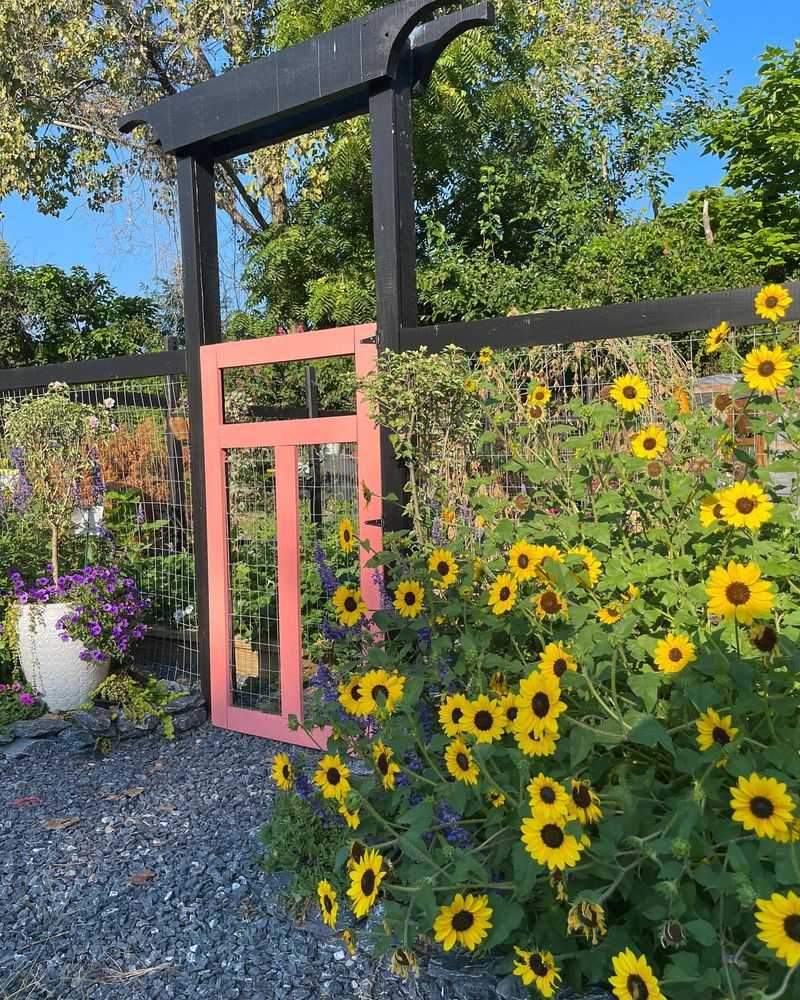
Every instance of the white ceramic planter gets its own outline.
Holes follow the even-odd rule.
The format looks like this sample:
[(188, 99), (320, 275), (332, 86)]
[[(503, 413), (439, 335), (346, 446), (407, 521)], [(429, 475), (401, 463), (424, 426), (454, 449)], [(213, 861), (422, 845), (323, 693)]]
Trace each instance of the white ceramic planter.
[(82, 661), (79, 655), (83, 648), (81, 643), (72, 640), (63, 642), (56, 628), (56, 622), (72, 608), (67, 603), (31, 604), (22, 605), (18, 621), (18, 653), (23, 672), (28, 683), (39, 692), (50, 711), (61, 711), (78, 708), (107, 676), (110, 662)]

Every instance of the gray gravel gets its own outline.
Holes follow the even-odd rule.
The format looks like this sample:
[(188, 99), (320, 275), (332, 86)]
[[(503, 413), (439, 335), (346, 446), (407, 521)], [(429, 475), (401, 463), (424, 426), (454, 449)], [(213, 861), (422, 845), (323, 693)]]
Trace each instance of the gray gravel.
[(63, 739), (35, 740), (13, 759), (0, 755), (0, 999), (57, 998), (61, 1000), (130, 1000), (202, 998), (257, 1000), (288, 1000), (416, 998), (420, 1000), (482, 1000), (519, 995), (513, 982), (488, 980), (482, 971), (430, 962), (414, 985), (404, 985), (364, 955), (351, 959), (316, 919), (299, 927), (282, 909), (274, 881), (252, 865), (260, 846), (256, 837), (271, 807), (267, 767), (276, 748), (273, 743), (204, 726), (170, 744), (153, 736), (119, 744), (107, 758), (66, 750)]

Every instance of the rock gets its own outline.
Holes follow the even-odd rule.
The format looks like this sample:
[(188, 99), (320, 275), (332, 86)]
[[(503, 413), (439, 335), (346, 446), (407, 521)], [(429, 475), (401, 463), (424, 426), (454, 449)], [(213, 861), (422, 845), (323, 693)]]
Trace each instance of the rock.
[(127, 718), (124, 714), (120, 714), (116, 721), (117, 733), (121, 739), (140, 737), (155, 730), (159, 723), (158, 717), (150, 714), (144, 716), (141, 722), (135, 722)]
[(73, 722), (83, 729), (97, 735), (101, 735), (106, 733), (111, 729), (112, 721), (110, 712), (106, 709), (95, 705), (92, 709), (73, 712), (71, 717)]
[(203, 695), (199, 693), (188, 693), (179, 697), (168, 703), (165, 707), (165, 711), (171, 715), (177, 714), (192, 709), (201, 707), (205, 709), (205, 699)]
[(39, 718), (19, 721), (12, 724), (11, 731), (14, 736), (21, 738), (40, 738), (56, 736), (70, 725), (66, 719), (50, 716), (43, 716)]
[(0, 731), (0, 746), (9, 744), (9, 743), (13, 742), (14, 737), (9, 733), (3, 732), (5, 731)]
[(176, 733), (182, 733), (201, 725), (207, 720), (207, 713), (205, 708), (195, 708), (187, 712), (181, 714), (174, 717), (174, 724)]
[(65, 749), (67, 753), (80, 753), (94, 748), (97, 737), (88, 731), (77, 726), (71, 726), (58, 735), (58, 743)]

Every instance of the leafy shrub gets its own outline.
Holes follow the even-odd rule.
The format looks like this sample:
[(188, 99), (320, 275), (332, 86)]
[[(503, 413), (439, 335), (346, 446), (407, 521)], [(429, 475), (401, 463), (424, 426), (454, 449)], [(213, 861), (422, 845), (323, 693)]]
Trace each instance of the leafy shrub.
[(25, 719), (37, 717), (44, 713), (44, 708), (36, 692), (27, 685), (16, 680), (8, 684), (0, 684), (0, 727)]
[[(495, 454), (507, 454), (499, 473), (473, 477), (463, 506), (441, 518), (438, 538), (398, 535), (372, 561), (389, 579), (380, 610), (367, 619), (357, 588), (341, 586), (331, 600), (344, 628), (330, 670), (315, 699), (313, 722), (334, 727), (314, 777), (320, 806), (350, 822), (371, 851), (347, 869), (347, 894), (358, 917), (382, 900), (384, 922), (374, 945), (412, 949), (421, 937), (496, 957), (498, 965), (549, 998), (561, 981), (574, 987), (606, 977), (619, 1000), (778, 997), (790, 994), (800, 957), (800, 818), (800, 690), (798, 517), (800, 417), (795, 371), (797, 351), (787, 330), (738, 358), (726, 324), (708, 334), (707, 352), (732, 351), (744, 380), (718, 396), (710, 409), (692, 408), (684, 397), (661, 399), (636, 375), (622, 375), (599, 400), (565, 399), (545, 384), (531, 384), (524, 395), (527, 419), (512, 428), (510, 414), (517, 406), (490, 350), (467, 392), (479, 403)], [(787, 295), (772, 287), (756, 299), (760, 314), (777, 321), (785, 312)], [(341, 856), (320, 877), (342, 879), (346, 858)], [(351, 756), (371, 768), (366, 778), (351, 767)]]
[(136, 723), (142, 723), (149, 715), (159, 718), (164, 736), (168, 739), (174, 739), (175, 734), (173, 718), (166, 712), (166, 706), (172, 701), (181, 696), (181, 692), (172, 692), (159, 680), (149, 675), (135, 675), (123, 669), (109, 675), (91, 695), (91, 701), (108, 705), (113, 709), (123, 712), (126, 718)]

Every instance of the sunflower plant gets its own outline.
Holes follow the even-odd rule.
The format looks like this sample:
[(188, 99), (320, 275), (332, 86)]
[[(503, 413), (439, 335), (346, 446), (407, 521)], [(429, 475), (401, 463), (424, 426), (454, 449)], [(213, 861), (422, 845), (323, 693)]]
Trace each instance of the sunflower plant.
[[(774, 291), (756, 300), (755, 309), (771, 309), (769, 334), (736, 357), (742, 380), (706, 409), (656, 395), (640, 376), (624, 371), (598, 399), (562, 399), (542, 381), (529, 389), (535, 399), (524, 427), (511, 426), (503, 417), (513, 409), (493, 375), (493, 353), (483, 352), (469, 394), (483, 406), (485, 424), (506, 453), (500, 490), (494, 472), (467, 482), (468, 501), (453, 520), (446, 539), (397, 534), (371, 560), (383, 590), (381, 608), (368, 615), (356, 586), (333, 597), (331, 611), (346, 629), (331, 647), (326, 680), (316, 695), (311, 721), (332, 727), (325, 753), (304, 780), (351, 837), (319, 892), (330, 923), (330, 884), (346, 878), (345, 905), (373, 947), (409, 955), (426, 947), (488, 956), (539, 997), (603, 980), (619, 1000), (688, 1000), (695, 997), (764, 1000), (798, 995), (800, 954), (800, 691), (800, 553), (798, 543), (800, 440), (797, 346), (782, 320), (790, 302)], [(736, 350), (728, 330), (715, 329), (706, 350)], [(287, 780), (278, 761), (275, 781)]]

